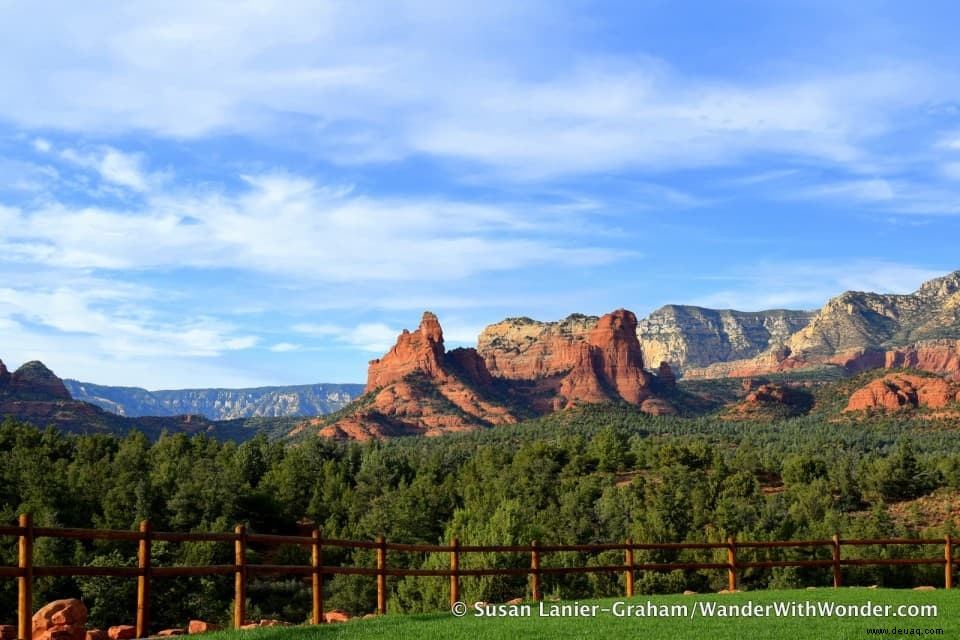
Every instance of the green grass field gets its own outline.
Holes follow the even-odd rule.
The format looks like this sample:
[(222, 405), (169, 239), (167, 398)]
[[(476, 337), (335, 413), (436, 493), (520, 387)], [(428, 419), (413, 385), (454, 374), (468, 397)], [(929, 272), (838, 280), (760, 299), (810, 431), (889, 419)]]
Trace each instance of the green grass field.
[[(688, 596), (674, 595), (579, 601), (579, 605), (595, 606), (594, 615), (587, 617), (540, 617), (537, 603), (530, 603), (530, 617), (477, 617), (472, 609), (461, 619), (449, 613), (413, 615), (395, 615), (331, 625), (260, 629), (241, 632), (221, 632), (204, 636), (209, 640), (293, 640), (341, 639), (346, 640), (386, 639), (397, 640), (508, 640), (519, 638), (550, 640), (590, 638), (695, 638), (705, 640), (762, 639), (844, 639), (865, 638), (877, 635), (930, 635), (948, 638), (960, 637), (960, 591), (925, 591), (854, 588), (837, 589), (761, 591), (722, 595), (709, 594)], [(822, 606), (890, 607), (891, 615), (841, 616), (805, 616), (789, 615), (762, 617), (705, 617), (704, 610), (712, 605), (731, 607), (748, 605), (762, 609), (775, 603), (792, 603), (806, 611), (808, 601), (814, 608)], [(618, 617), (612, 612), (616, 607), (622, 613), (628, 604), (648, 612), (648, 602), (658, 609), (680, 605), (688, 608), (685, 616), (678, 610), (671, 616)], [(893, 615), (898, 607), (934, 605), (938, 613), (930, 617), (911, 616), (908, 609), (899, 617)], [(543, 606), (570, 604), (545, 602)], [(886, 630), (878, 634), (870, 630)]]

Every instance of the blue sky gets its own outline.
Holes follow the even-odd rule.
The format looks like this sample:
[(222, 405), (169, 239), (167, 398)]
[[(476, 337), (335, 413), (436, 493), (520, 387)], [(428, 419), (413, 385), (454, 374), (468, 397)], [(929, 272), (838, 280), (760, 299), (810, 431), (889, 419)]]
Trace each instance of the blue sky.
[(364, 381), (367, 361), (387, 350), (402, 327), (415, 327), (424, 308), (438, 313), (450, 344), (471, 345), (487, 323), (522, 315), (547, 320), (626, 307), (642, 316), (668, 302), (743, 309), (814, 308), (845, 289), (909, 292), (926, 279), (960, 268), (960, 51), (955, 32), (960, 12), (952, 3), (706, 2), (405, 1), (385, 2), (125, 2), (99, 14), (75, 3), (0, 1), (0, 357), (10, 366), (40, 358), (62, 377), (154, 388)]

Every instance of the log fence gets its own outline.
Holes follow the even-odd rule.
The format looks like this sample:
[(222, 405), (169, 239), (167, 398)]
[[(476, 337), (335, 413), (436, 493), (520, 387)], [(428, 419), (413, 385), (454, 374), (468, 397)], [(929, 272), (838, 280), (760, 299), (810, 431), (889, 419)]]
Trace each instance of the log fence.
[[(244, 524), (237, 526), (234, 533), (178, 533), (153, 531), (149, 521), (143, 521), (137, 531), (35, 527), (30, 514), (21, 515), (18, 526), (0, 526), (0, 537), (18, 537), (18, 567), (0, 567), (0, 578), (15, 578), (18, 582), (18, 639), (31, 640), (33, 579), (48, 576), (101, 576), (137, 578), (136, 637), (149, 636), (151, 578), (234, 574), (234, 627), (239, 629), (246, 621), (247, 584), (251, 575), (271, 574), (309, 576), (312, 594), (312, 624), (323, 624), (323, 588), (325, 575), (363, 575), (377, 578), (377, 614), (387, 613), (387, 577), (424, 576), (449, 577), (451, 605), (460, 600), (460, 579), (465, 577), (519, 575), (530, 575), (530, 595), (535, 602), (543, 599), (541, 577), (580, 573), (623, 573), (626, 597), (634, 596), (634, 579), (637, 571), (726, 570), (729, 590), (737, 590), (740, 573), (746, 569), (784, 567), (831, 567), (834, 588), (841, 587), (843, 566), (892, 565), (944, 565), (944, 588), (953, 589), (954, 558), (951, 535), (935, 539), (841, 539), (835, 534), (831, 540), (737, 541), (732, 537), (723, 542), (681, 543), (635, 543), (628, 538), (624, 543), (544, 545), (535, 540), (529, 545), (463, 545), (455, 538), (449, 546), (388, 543), (382, 535), (375, 541), (355, 541), (323, 538), (319, 530), (314, 529), (309, 537), (250, 533)], [(68, 539), (134, 541), (138, 543), (137, 567), (34, 566), (34, 541), (41, 537)], [(233, 565), (157, 567), (152, 564), (152, 546), (155, 541), (232, 543), (235, 551)], [(247, 559), (249, 543), (274, 545), (289, 544), (311, 549), (310, 565), (284, 565), (248, 564)], [(928, 558), (842, 558), (842, 546), (943, 546), (943, 557)], [(623, 551), (624, 565), (548, 567), (542, 565), (543, 555), (562, 552), (594, 552)], [(745, 561), (737, 555), (737, 550), (799, 548), (812, 549), (830, 547), (831, 558)], [(388, 552), (449, 553), (450, 569), (396, 569), (388, 564)], [(690, 550), (726, 552), (726, 562), (635, 562), (635, 551), (677, 552)], [(530, 554), (530, 568), (462, 568), (462, 556), (475, 553)], [(376, 567), (324, 566), (324, 547), (374, 550), (376, 557)]]

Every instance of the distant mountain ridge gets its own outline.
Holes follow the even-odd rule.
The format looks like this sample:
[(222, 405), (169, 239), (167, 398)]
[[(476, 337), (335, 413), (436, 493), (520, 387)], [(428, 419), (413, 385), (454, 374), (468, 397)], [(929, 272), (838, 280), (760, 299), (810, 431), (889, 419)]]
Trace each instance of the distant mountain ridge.
[(923, 283), (918, 290), (909, 294), (884, 294), (849, 291), (829, 300), (806, 325), (778, 344), (750, 358), (719, 361), (697, 369), (689, 368), (684, 371), (685, 376), (710, 378), (736, 376), (748, 376), (818, 365), (842, 366), (849, 374), (871, 368), (911, 367), (935, 373), (960, 376), (960, 270)]
[(65, 379), (63, 383), (74, 399), (97, 405), (115, 414), (130, 417), (157, 416), (170, 416), (186, 414), (200, 415), (212, 420), (224, 420), (255, 417), (289, 417), (314, 416), (338, 411), (363, 393), (364, 384), (319, 384), (232, 389), (217, 388), (149, 391), (143, 388), (110, 386)]
[(216, 423), (197, 415), (188, 415), (153, 417), (123, 417), (107, 411), (96, 405), (72, 398), (63, 381), (39, 361), (28, 361), (11, 374), (0, 360), (0, 419), (10, 418), (31, 423), (39, 427), (54, 426), (72, 433), (101, 433), (122, 436), (135, 429), (154, 439), (163, 432), (192, 434), (203, 433), (223, 439), (242, 441), (251, 437), (266, 425), (255, 424), (247, 425), (244, 420)]

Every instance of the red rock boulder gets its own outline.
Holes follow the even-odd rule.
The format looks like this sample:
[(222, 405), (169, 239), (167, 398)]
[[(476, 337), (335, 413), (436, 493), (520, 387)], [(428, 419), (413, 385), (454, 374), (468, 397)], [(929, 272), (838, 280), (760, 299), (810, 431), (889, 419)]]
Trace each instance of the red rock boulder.
[(136, 627), (129, 625), (116, 625), (118, 626), (113, 626), (108, 629), (108, 635), (111, 640), (131, 640), (136, 637)]
[(339, 610), (333, 610), (335, 611), (325, 612), (324, 617), (327, 623), (335, 623), (346, 622), (350, 620), (349, 614), (343, 611)]
[(188, 634), (194, 634), (203, 633), (211, 631), (217, 631), (222, 630), (222, 627), (218, 625), (198, 620), (190, 620), (188, 627)]
[(34, 614), (32, 621), (32, 634), (33, 640), (85, 640), (86, 636), (85, 628), (88, 612), (86, 607), (79, 599), (64, 599), (49, 603)]

